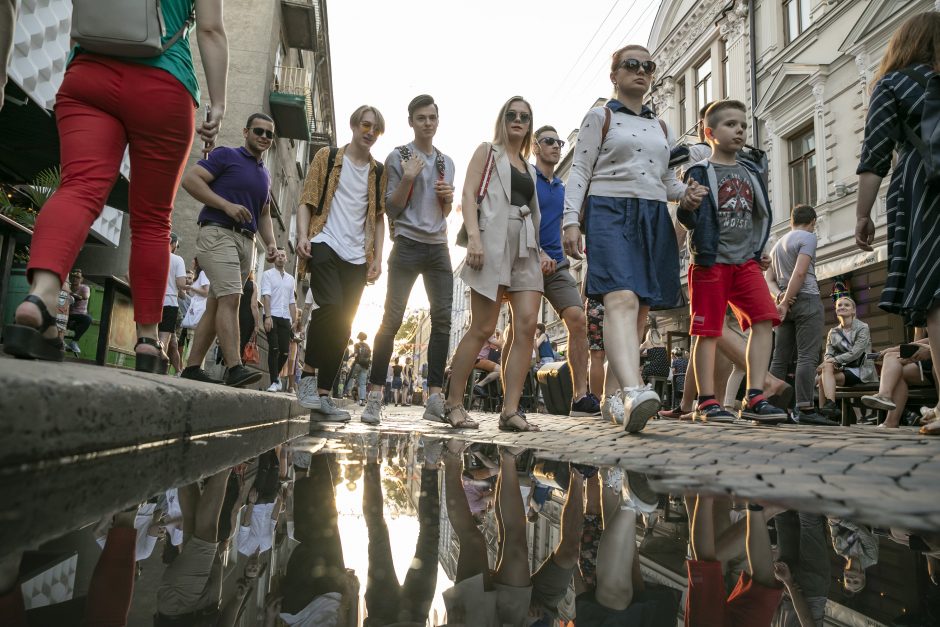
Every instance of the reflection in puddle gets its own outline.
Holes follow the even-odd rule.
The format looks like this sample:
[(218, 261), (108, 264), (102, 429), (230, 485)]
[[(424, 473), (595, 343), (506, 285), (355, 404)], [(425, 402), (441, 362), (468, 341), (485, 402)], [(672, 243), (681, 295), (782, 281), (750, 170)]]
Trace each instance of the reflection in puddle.
[(617, 467), (598, 467), (554, 461), (532, 450), (373, 433), (341, 439), (303, 438), (188, 485), (172, 486), (127, 511), (101, 513), (100, 520), (48, 543), (6, 556), (0, 563), (0, 622), (4, 625), (192, 625), (196, 626), (465, 625), (692, 626), (940, 625), (940, 534), (868, 527), (856, 521), (786, 510), (768, 503), (736, 501), (719, 495), (657, 494), (655, 478)]

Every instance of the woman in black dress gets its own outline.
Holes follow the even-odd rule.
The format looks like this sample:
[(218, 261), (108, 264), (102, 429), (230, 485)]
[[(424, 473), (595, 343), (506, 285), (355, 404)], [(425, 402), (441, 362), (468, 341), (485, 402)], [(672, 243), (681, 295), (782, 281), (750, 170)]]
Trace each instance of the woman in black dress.
[(252, 337), (261, 327), (261, 320), (256, 293), (255, 274), (252, 269), (249, 274), (244, 285), (239, 307), (240, 343), (240, 354), (244, 354), (245, 347)]
[(903, 316), (907, 326), (927, 326), (933, 363), (940, 363), (940, 215), (940, 183), (929, 183), (923, 159), (914, 142), (921, 137), (921, 121), (937, 111), (925, 111), (926, 107), (933, 106), (926, 97), (928, 81), (940, 82), (940, 12), (926, 12), (910, 17), (896, 32), (889, 43), (878, 73), (870, 102), (860, 163), (856, 237), (857, 244), (864, 250), (871, 250), (875, 231), (871, 214), (882, 180), (890, 171), (894, 149), (898, 153), (887, 194), (888, 250), (889, 254), (888, 275), (879, 305), (885, 310)]

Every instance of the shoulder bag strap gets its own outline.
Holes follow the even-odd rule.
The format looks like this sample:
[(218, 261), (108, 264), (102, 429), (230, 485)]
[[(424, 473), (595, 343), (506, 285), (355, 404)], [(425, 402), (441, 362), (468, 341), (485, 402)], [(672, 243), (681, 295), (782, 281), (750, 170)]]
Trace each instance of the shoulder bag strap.
[(495, 164), (495, 151), (491, 146), (486, 159), (482, 176), (477, 192), (477, 197), (476, 197), (478, 208), (482, 203), (487, 191)]
[(331, 173), (335, 165), (335, 161), (338, 151), (338, 147), (331, 147), (329, 153), (327, 164), (326, 173), (322, 185), (321, 193), (316, 212), (316, 214), (321, 216)]

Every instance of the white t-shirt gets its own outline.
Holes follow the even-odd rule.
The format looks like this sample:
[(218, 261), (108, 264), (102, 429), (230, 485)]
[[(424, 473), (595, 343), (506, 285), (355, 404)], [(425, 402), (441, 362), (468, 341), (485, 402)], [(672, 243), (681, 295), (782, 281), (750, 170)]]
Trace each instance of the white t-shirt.
[(365, 224), (368, 208), (368, 181), (370, 164), (366, 163), (361, 167), (354, 164), (351, 159), (344, 158), (340, 174), (340, 179), (333, 198), (326, 224), (323, 230), (312, 239), (312, 243), (325, 243), (344, 261), (354, 264), (362, 264), (366, 262), (365, 241)]
[(237, 547), (240, 554), (251, 555), (257, 550), (264, 552), (272, 547), (275, 529), (275, 522), (272, 518), (274, 503), (256, 503), (252, 509), (252, 514), (249, 526), (244, 526), (244, 519), (238, 529), (237, 540)]
[(185, 261), (178, 255), (171, 253), (169, 269), (167, 281), (167, 287), (163, 303), (163, 306), (178, 306), (178, 289), (176, 283), (177, 278), (186, 276)]
[[(189, 308), (184, 319), (182, 326), (185, 328), (195, 328), (198, 324), (206, 308), (207, 296), (203, 296), (193, 291)], [(198, 277), (192, 286), (199, 288), (209, 286), (210, 282), (204, 271), (201, 271)]]
[(279, 613), (280, 618), (290, 626), (311, 627), (336, 627), (338, 623), (338, 614), (342, 597), (339, 592), (331, 592), (314, 598), (306, 607), (297, 614), (290, 614), (283, 612)]
[(292, 320), (289, 306), (296, 303), (294, 277), (286, 272), (282, 273), (276, 268), (270, 268), (262, 274), (261, 285), (261, 297), (270, 296), (271, 310), (265, 314), (275, 317)]

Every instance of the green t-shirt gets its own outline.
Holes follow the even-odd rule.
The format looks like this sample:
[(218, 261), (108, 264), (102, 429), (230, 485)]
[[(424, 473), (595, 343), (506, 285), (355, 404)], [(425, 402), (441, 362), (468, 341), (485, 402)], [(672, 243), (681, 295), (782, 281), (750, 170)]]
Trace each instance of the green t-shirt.
[[(190, 24), (189, 32), (184, 33), (172, 46), (159, 56), (150, 58), (138, 58), (114, 57), (120, 60), (132, 63), (137, 63), (163, 69), (172, 75), (187, 89), (194, 99), (196, 106), (200, 101), (200, 89), (196, 76), (190, 46), (189, 34), (192, 30), (194, 24)], [(163, 42), (168, 41), (183, 25), (193, 12), (194, 8), (194, 0), (163, 0), (160, 4), (164, 19), (165, 31)], [(83, 50), (77, 46), (73, 51), (72, 58)]]

